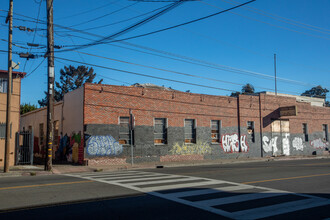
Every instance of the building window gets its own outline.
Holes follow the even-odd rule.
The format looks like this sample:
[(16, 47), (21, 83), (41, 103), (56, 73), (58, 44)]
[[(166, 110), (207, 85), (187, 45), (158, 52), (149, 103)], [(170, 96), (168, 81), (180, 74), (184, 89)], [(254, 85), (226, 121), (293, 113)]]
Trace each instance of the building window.
[(6, 134), (6, 123), (0, 123), (0, 137), (1, 139), (5, 138)]
[(325, 141), (329, 141), (328, 134), (328, 125), (327, 124), (323, 124), (322, 126), (323, 130), (322, 128), (323, 132), (323, 138)]
[(119, 120), (119, 143), (125, 145), (127, 145), (131, 144), (130, 131), (129, 121), (129, 117), (120, 117)]
[(44, 143), (44, 124), (42, 123), (40, 124), (39, 125), (39, 144), (41, 147)]
[(8, 80), (5, 78), (0, 78), (0, 93), (7, 93), (7, 88), (8, 82), (7, 84)]
[(211, 133), (212, 143), (220, 143), (220, 135), (221, 121), (219, 120), (211, 120)]
[(167, 133), (166, 118), (155, 118), (154, 121), (154, 143), (157, 144), (166, 144), (167, 142)]
[(196, 143), (196, 131), (195, 120), (193, 119), (185, 119), (184, 129), (185, 137), (185, 143)]
[(309, 138), (308, 137), (308, 127), (307, 123), (303, 123), (302, 126), (303, 124), (303, 131), (305, 142), (308, 142)]
[(249, 137), (250, 140), (252, 140), (250, 141), (254, 143), (255, 141), (255, 133), (254, 126), (255, 128), (254, 123), (253, 121), (248, 121), (247, 124), (247, 130)]

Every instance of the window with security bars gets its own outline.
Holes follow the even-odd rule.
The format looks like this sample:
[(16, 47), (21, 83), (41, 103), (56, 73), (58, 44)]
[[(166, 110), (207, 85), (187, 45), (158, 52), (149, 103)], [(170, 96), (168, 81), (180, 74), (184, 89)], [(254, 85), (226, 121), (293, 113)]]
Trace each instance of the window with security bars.
[(166, 118), (155, 118), (154, 121), (154, 143), (157, 144), (166, 144), (167, 142), (167, 133)]
[(220, 135), (221, 121), (219, 120), (212, 120), (211, 123), (211, 133), (212, 143), (220, 143)]
[(193, 119), (185, 119), (184, 131), (185, 135), (185, 143), (196, 143), (196, 131), (195, 120)]
[(328, 134), (328, 125), (327, 124), (323, 124), (322, 126), (323, 130), (322, 128), (323, 132), (323, 138), (325, 141), (329, 141)]
[(307, 123), (303, 123), (303, 131), (305, 142), (308, 142), (309, 138), (308, 137), (308, 128)]
[(127, 145), (131, 144), (130, 132), (129, 119), (131, 118), (127, 117), (119, 117), (119, 143), (123, 145)]

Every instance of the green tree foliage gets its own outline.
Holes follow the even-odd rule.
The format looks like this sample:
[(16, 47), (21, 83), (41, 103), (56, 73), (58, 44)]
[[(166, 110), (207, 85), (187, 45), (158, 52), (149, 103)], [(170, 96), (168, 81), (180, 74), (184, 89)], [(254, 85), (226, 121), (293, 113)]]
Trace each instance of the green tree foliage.
[(29, 103), (24, 103), (26, 104), (21, 104), (20, 107), (20, 113), (21, 115), (26, 113), (37, 109), (37, 106), (36, 105), (32, 105)]
[(239, 92), (232, 92), (230, 96), (233, 97), (237, 97), (241, 94), (249, 95), (251, 94), (255, 94), (255, 90), (253, 85), (249, 83), (248, 83), (242, 87), (241, 93)]
[(329, 91), (329, 90), (325, 88), (321, 88), (323, 87), (319, 85), (319, 86), (314, 87), (309, 90), (307, 90), (303, 93), (300, 95), (303, 96), (313, 97), (326, 99), (326, 96)]
[[(80, 87), (85, 83), (93, 83), (96, 76), (96, 73), (94, 73), (94, 69), (82, 65), (77, 67), (71, 66), (72, 65), (68, 66), (70, 67), (64, 66), (64, 68), (60, 70), (60, 82), (56, 81), (55, 84), (56, 87), (54, 93), (54, 97), (55, 101), (60, 101), (63, 99), (64, 95), (65, 94), (76, 89)], [(47, 105), (47, 94), (45, 91), (46, 97), (43, 99), (38, 101), (39, 105), (43, 107)], [(103, 80), (102, 78), (98, 83), (100, 84)]]

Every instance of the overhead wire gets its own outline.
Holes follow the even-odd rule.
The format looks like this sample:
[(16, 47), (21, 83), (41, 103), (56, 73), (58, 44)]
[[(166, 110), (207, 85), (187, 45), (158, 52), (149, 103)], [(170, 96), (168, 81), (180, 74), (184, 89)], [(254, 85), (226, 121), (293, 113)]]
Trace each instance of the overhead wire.
[(114, 14), (121, 11), (133, 6), (139, 3), (140, 2), (136, 2), (134, 3), (133, 3), (127, 6), (123, 7), (119, 9), (106, 14), (101, 16), (99, 16), (95, 18), (91, 19), (87, 21), (81, 22), (80, 23), (69, 26), (67, 27), (74, 27), (79, 26), (83, 24), (85, 24), (101, 19)]
[[(287, 30), (293, 32), (303, 34), (309, 36), (316, 37), (321, 39), (330, 40), (330, 38), (318, 35), (308, 33), (301, 31), (296, 30), (289, 28), (274, 24), (267, 22), (254, 18), (244, 15), (234, 12), (230, 12), (230, 13), (246, 18), (250, 20), (252, 20), (269, 25), (275, 27)], [(203, 1), (199, 1), (199, 2), (210, 6), (215, 8), (222, 9), (221, 7), (208, 3), (207, 3)]]

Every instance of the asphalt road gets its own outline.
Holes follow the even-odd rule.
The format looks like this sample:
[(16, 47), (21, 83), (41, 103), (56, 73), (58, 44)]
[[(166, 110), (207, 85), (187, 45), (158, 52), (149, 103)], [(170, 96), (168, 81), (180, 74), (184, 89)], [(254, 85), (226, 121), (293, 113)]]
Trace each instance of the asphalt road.
[(330, 217), (330, 159), (275, 161), (234, 164), (182, 167), (114, 172), (80, 173), (69, 175), (33, 176), (0, 178), (0, 219), (34, 219), (38, 218), (53, 219), (183, 219), (254, 219), (258, 218), (273, 219), (325, 219)]

